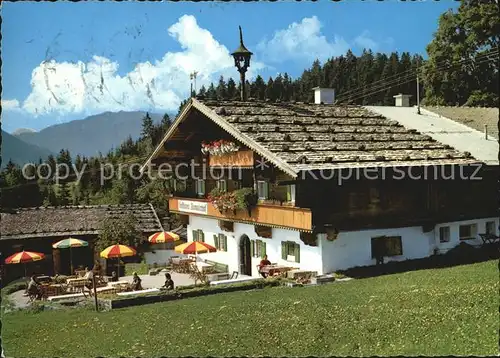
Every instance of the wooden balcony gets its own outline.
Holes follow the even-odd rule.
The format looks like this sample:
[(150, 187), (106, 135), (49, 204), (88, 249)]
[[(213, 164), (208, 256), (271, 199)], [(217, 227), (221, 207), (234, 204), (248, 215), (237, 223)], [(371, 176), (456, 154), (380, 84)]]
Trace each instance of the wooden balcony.
[(259, 204), (253, 209), (250, 217), (246, 210), (237, 210), (235, 215), (233, 212), (221, 213), (206, 199), (197, 199), (174, 197), (169, 199), (169, 211), (176, 213), (196, 215), (210, 217), (218, 219), (255, 224), (259, 224), (308, 231), (312, 230), (312, 214), (309, 209), (285, 206), (280, 206)]

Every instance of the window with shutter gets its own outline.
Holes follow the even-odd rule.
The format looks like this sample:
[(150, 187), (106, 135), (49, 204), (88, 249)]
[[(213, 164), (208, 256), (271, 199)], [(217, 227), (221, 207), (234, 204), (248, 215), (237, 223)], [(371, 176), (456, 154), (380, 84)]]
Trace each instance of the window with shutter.
[(295, 202), (295, 185), (287, 185), (287, 201), (290, 202)]
[(288, 248), (288, 242), (284, 241), (282, 241), (281, 244), (282, 254), (282, 258), (283, 260), (287, 260)]
[(220, 249), (219, 236), (215, 235), (214, 236), (214, 246), (217, 247), (215, 248), (219, 250)]
[(199, 179), (197, 180), (196, 181), (196, 193), (200, 196), (201, 196), (205, 195), (205, 180)]
[(198, 241), (198, 230), (193, 230), (192, 233), (192, 238), (193, 242), (196, 241)]
[(266, 242), (262, 242), (261, 254), (263, 258), (266, 254)]
[(253, 239), (250, 244), (251, 257), (255, 257), (255, 242)]
[(227, 251), (227, 237), (228, 236), (224, 235), (223, 242), (223, 250), (226, 251)]
[(294, 246), (294, 250), (295, 262), (300, 263), (300, 244), (295, 244)]
[(225, 179), (221, 179), (217, 181), (217, 188), (221, 191), (226, 192), (227, 190), (227, 183)]
[(199, 230), (199, 234), (200, 240), (198, 241), (205, 242), (204, 236), (204, 232), (201, 230)]
[(268, 183), (265, 181), (257, 181), (257, 189), (258, 199), (262, 200), (266, 200), (268, 197)]

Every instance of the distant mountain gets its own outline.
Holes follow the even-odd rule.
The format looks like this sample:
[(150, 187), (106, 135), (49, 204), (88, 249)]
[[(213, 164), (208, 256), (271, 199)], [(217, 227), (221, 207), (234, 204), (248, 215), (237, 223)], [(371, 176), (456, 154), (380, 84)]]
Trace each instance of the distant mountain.
[[(130, 135), (135, 140), (140, 136), (142, 125), (142, 119), (146, 113), (138, 111), (134, 112), (106, 112), (101, 114), (90, 116), (84, 119), (72, 121), (47, 127), (38, 132), (22, 132), (15, 137), (27, 142), (47, 149), (58, 154), (61, 149), (68, 149), (73, 158), (78, 154), (88, 156), (96, 155), (100, 152), (104, 155), (113, 148), (117, 148)], [(149, 113), (155, 123), (159, 122), (163, 115)], [(176, 115), (168, 113), (172, 119)]]
[(27, 128), (19, 128), (12, 132), (11, 134), (15, 136), (18, 135), (25, 133), (33, 133), (37, 132), (33, 129)]
[(2, 130), (1, 133), (2, 137), (1, 148), (1, 154), (2, 160), (1, 167), (4, 168), (11, 159), (13, 162), (22, 166), (27, 163), (32, 162), (38, 163), (39, 158), (45, 159), (52, 153), (48, 150), (32, 144), (27, 143), (20, 139)]

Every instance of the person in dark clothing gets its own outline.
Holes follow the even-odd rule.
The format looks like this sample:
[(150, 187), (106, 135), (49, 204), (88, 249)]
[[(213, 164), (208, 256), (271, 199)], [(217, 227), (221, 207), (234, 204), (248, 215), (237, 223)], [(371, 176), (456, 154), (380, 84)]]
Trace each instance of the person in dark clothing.
[(111, 280), (112, 282), (116, 282), (118, 281), (118, 277), (116, 271), (113, 271), (111, 276)]
[(268, 273), (261, 272), (262, 268), (265, 266), (271, 265), (271, 262), (268, 260), (267, 255), (264, 255), (264, 256), (259, 265), (258, 266), (259, 273), (260, 273), (262, 277), (266, 278), (268, 275)]
[(143, 289), (141, 283), (142, 280), (140, 278), (136, 272), (133, 273), (133, 278), (132, 287), (134, 291), (138, 291)]
[(174, 282), (171, 277), (170, 273), (166, 273), (165, 276), (165, 284), (160, 288), (168, 290), (173, 290), (174, 288)]

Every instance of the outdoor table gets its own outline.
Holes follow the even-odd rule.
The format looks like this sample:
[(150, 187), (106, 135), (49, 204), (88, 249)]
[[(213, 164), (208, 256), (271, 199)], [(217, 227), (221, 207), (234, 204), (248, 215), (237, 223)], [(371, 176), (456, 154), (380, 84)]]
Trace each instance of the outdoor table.
[(45, 284), (43, 283), (49, 282), (51, 281), (51, 277), (46, 275), (41, 275), (43, 276), (37, 276), (36, 279), (40, 284)]
[(483, 242), (483, 245), (487, 244), (491, 244), (496, 242), (500, 240), (500, 236), (499, 236), (492, 234), (479, 234)]
[(195, 262), (197, 263), (192, 263), (192, 264), (197, 266), (198, 270), (202, 272), (209, 271), (213, 266), (213, 265), (203, 262)]
[(262, 273), (266, 273), (270, 276), (278, 275), (286, 272), (293, 269), (293, 268), (285, 266), (271, 265), (265, 265), (267, 266), (263, 266), (260, 271)]
[(73, 279), (68, 279), (66, 284), (74, 290), (79, 291), (85, 295), (84, 291), (85, 287), (88, 282), (88, 279), (84, 278), (77, 278)]

